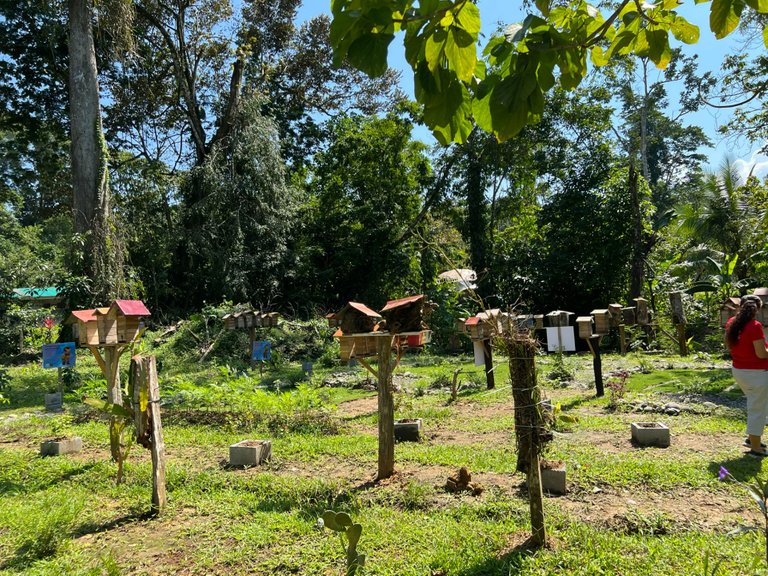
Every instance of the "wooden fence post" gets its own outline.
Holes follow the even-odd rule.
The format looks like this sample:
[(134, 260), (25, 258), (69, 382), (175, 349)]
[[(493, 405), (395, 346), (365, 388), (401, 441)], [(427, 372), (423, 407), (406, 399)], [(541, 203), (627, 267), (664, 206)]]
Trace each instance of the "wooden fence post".
[(394, 472), (394, 403), (392, 381), (392, 372), (391, 355), (393, 336), (387, 335), (378, 337), (377, 341), (378, 347), (378, 468), (377, 480), (390, 477)]
[(155, 356), (148, 357), (134, 356), (131, 360), (131, 378), (133, 385), (133, 398), (134, 420), (136, 428), (136, 438), (137, 442), (151, 451), (153, 470), (152, 512), (159, 513), (165, 506), (167, 501), (166, 488), (166, 477), (164, 445), (159, 402), (159, 388)]
[(487, 389), (495, 389), (495, 379), (493, 367), (492, 346), (492, 340), (488, 339), (483, 341), (484, 355)]
[(540, 391), (537, 384), (535, 363), (536, 343), (527, 333), (514, 331), (506, 336), (510, 368), (510, 375), (515, 411), (515, 431), (518, 453), (517, 470), (527, 473), (527, 481), (532, 533), (530, 544), (537, 547), (543, 546), (546, 541), (546, 533), (543, 509), (543, 497), (539, 466), (539, 454), (542, 437), (545, 432), (542, 421), (540, 402)]

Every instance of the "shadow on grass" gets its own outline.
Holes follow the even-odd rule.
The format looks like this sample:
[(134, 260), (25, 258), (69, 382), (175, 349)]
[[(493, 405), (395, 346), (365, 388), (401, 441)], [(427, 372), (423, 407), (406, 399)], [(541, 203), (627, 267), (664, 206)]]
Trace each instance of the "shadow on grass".
[(764, 468), (768, 468), (768, 457), (761, 458), (752, 456), (748, 454), (748, 450), (745, 446), (744, 451), (741, 457), (732, 458), (716, 462), (709, 462), (708, 469), (713, 476), (719, 476), (721, 466), (729, 471), (733, 477), (742, 482), (751, 482), (760, 476)]
[(86, 535), (102, 533), (128, 525), (137, 522), (147, 521), (159, 517), (159, 513), (150, 509), (151, 510), (136, 510), (124, 515), (105, 522), (89, 522), (79, 525), (73, 532), (73, 537), (78, 538)]
[(530, 539), (527, 539), (512, 548), (498, 556), (488, 558), (474, 565), (466, 567), (455, 573), (458, 576), (511, 576), (523, 573), (523, 565), (526, 558), (533, 556), (543, 548), (531, 545)]

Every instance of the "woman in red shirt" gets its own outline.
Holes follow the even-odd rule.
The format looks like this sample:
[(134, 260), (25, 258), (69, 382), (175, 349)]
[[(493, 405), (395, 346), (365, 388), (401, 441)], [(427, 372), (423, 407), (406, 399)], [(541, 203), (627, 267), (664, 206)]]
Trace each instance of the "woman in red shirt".
[(768, 348), (762, 326), (756, 319), (757, 312), (762, 306), (762, 300), (756, 295), (747, 295), (742, 297), (739, 312), (727, 322), (725, 330), (725, 339), (732, 358), (732, 373), (735, 380), (746, 396), (747, 402), (747, 427), (749, 454), (761, 457), (767, 456), (765, 445), (761, 444), (761, 437), (765, 427), (768, 414)]

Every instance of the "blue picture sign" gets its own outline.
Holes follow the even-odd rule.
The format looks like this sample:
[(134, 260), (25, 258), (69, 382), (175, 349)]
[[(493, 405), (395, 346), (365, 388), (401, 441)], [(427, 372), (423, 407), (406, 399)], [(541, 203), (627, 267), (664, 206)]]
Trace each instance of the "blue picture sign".
[(63, 368), (74, 367), (76, 362), (76, 348), (74, 342), (66, 342), (62, 343), (48, 344), (43, 345), (42, 350), (43, 368)]
[(251, 359), (255, 361), (267, 361), (271, 359), (271, 343), (267, 341), (254, 341), (253, 343), (252, 354)]

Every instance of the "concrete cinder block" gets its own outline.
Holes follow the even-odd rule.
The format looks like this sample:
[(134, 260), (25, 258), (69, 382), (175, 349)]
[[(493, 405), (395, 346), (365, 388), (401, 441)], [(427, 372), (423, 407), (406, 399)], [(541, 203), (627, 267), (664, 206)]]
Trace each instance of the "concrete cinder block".
[(245, 440), (230, 446), (230, 466), (255, 466), (271, 459), (271, 441), (265, 440)]

